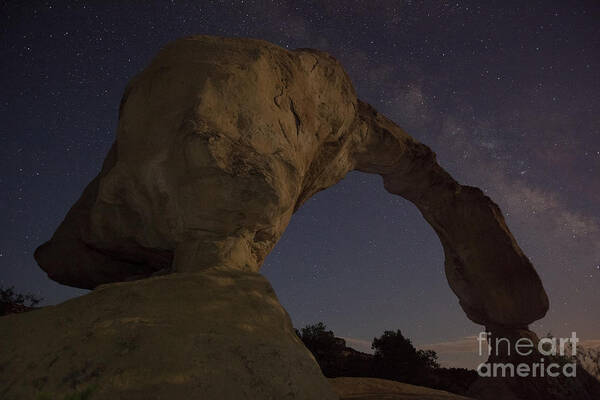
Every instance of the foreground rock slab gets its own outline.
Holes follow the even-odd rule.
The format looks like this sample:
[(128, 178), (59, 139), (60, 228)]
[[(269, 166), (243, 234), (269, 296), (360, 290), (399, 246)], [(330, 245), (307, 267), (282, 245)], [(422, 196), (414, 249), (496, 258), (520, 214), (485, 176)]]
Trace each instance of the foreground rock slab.
[(340, 397), (340, 400), (443, 400), (474, 400), (470, 398), (443, 391), (388, 380), (372, 378), (364, 378), (345, 377), (341, 378), (334, 378), (329, 380), (331, 384)]
[(333, 400), (337, 397), (312, 356), (295, 335), (289, 316), (279, 303), (269, 283), (260, 274), (220, 269), (212, 269), (203, 273), (175, 274), (132, 282), (103, 285), (89, 294), (31, 312), (0, 317), (0, 398), (8, 400), (54, 399), (93, 388), (93, 400), (127, 399), (132, 400), (187, 400), (191, 399), (248, 400), (276, 399)]

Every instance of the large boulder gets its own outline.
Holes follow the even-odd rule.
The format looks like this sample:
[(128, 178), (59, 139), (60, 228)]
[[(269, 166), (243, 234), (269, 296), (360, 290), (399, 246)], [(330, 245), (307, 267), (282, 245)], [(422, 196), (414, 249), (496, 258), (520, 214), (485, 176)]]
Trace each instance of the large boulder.
[(130, 82), (122, 99), (117, 137), (99, 175), (90, 183), (49, 242), (37, 249), (35, 256), (41, 267), (57, 282), (87, 289), (105, 283), (138, 279), (160, 273), (198, 271), (220, 264), (246, 271), (257, 271), (283, 232), (295, 210), (312, 195), (338, 182), (351, 169), (382, 175), (385, 189), (414, 203), (439, 236), (445, 252), (445, 270), (448, 281), (469, 318), (492, 329), (499, 327), (522, 329), (545, 314), (549, 302), (536, 271), (511, 234), (497, 205), (476, 188), (461, 185), (437, 164), (434, 153), (358, 98), (349, 79), (338, 61), (323, 52), (304, 49), (289, 51), (264, 41), (197, 36), (178, 40), (163, 48), (149, 66)]
[[(350, 82), (340, 65), (331, 56), (312, 50), (287, 51), (264, 41), (200, 36), (176, 41), (163, 48), (150, 65), (129, 83), (122, 100), (117, 137), (98, 178), (91, 182), (50, 241), (37, 250), (36, 258), (52, 279), (72, 286), (92, 288), (101, 283), (134, 279), (173, 267), (176, 271), (198, 270), (220, 264), (245, 270), (257, 271), (268, 253), (280, 237), (301, 200), (308, 198), (307, 187), (317, 180), (324, 188), (340, 180), (351, 167), (349, 160), (334, 168), (330, 151), (341, 152), (336, 142), (346, 140), (354, 119), (357, 100)], [(320, 177), (326, 164), (333, 167)]]
[(269, 283), (260, 274), (220, 268), (213, 268), (204, 272), (167, 275), (131, 282), (102, 285), (90, 293), (55, 306), (51, 306), (25, 313), (0, 317), (0, 398), (7, 400), (59, 399), (91, 390), (93, 400), (127, 399), (132, 400), (184, 399), (261, 400), (274, 399), (332, 400), (338, 399), (312, 356), (295, 334), (289, 317), (278, 301)]

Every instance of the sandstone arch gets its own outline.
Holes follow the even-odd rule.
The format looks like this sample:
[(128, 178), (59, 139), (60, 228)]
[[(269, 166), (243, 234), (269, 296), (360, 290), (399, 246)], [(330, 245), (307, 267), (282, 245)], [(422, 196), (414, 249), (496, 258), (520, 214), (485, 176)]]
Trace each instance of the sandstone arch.
[(307, 49), (288, 51), (263, 41), (199, 36), (176, 41), (164, 47), (150, 65), (130, 82), (122, 99), (117, 137), (98, 177), (91, 182), (50, 241), (36, 249), (35, 258), (52, 279), (68, 285), (91, 289), (103, 283), (131, 280), (162, 273), (198, 271), (219, 266), (256, 272), (285, 229), (294, 211), (315, 193), (337, 183), (350, 169), (382, 175), (387, 191), (412, 201), (438, 234), (445, 250), (445, 268), (448, 281), (470, 320), (489, 327), (523, 329), (546, 313), (548, 300), (539, 277), (509, 231), (498, 207), (478, 189), (460, 185), (437, 164), (434, 152), (357, 98), (349, 78), (337, 61), (325, 53)]

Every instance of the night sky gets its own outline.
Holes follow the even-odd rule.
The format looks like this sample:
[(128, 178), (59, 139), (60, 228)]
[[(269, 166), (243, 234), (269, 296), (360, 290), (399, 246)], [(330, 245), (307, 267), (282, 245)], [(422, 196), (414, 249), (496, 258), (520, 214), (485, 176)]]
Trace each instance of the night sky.
[[(98, 172), (115, 135), (119, 100), (128, 80), (147, 65), (159, 48), (173, 39), (194, 34), (252, 37), (267, 40), (287, 48), (311, 47), (327, 51), (341, 61), (353, 81), (359, 95), (437, 153), (439, 162), (461, 183), (480, 187), (499, 204), (518, 242), (537, 268), (552, 303), (548, 315), (532, 327), (540, 334), (569, 335), (572, 330), (587, 341), (600, 339), (600, 72), (600, 1), (457, 1), (189, 2), (93, 1), (86, 5), (30, 1), (0, 1), (0, 183), (1, 187), (0, 284), (44, 296), (43, 305), (54, 304), (87, 292), (53, 283), (33, 260), (33, 250), (50, 237), (84, 187)], [(448, 350), (441, 360), (450, 365), (466, 365), (460, 353), (468, 339), (482, 329), (468, 320), (445, 281), (442, 248), (436, 236), (413, 205), (384, 191), (380, 176), (351, 172), (343, 182), (315, 196), (300, 209), (262, 269), (297, 326), (321, 320), (358, 348), (387, 329), (400, 329), (417, 344)]]

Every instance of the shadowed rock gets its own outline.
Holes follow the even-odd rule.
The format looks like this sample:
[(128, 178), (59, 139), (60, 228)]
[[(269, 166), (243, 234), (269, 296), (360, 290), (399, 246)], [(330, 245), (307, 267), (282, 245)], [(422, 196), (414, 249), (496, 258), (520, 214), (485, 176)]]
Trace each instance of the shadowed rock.
[(93, 389), (91, 400), (125, 399), (130, 400), (185, 400), (192, 399), (221, 400), (314, 399), (333, 400), (337, 397), (312, 356), (295, 334), (290, 318), (278, 301), (270, 284), (260, 274), (222, 268), (214, 268), (200, 273), (184, 273), (150, 278), (134, 282), (123, 282), (103, 285), (86, 295), (30, 312), (0, 317), (0, 398), (8, 400), (62, 399), (89, 398), (75, 395)]
[(439, 390), (388, 380), (372, 378), (348, 377), (329, 379), (341, 400), (412, 400), (416, 399), (423, 400), (474, 400), (474, 399)]
[(338, 182), (350, 170), (381, 174), (386, 189), (413, 202), (438, 234), (445, 251), (445, 269), (448, 282), (471, 321), (488, 326), (524, 328), (547, 312), (548, 300), (538, 275), (508, 229), (498, 207), (477, 188), (460, 185), (436, 163), (435, 154), (426, 146), (417, 142), (395, 124), (358, 99), (348, 77), (337, 61), (323, 52), (303, 49), (288, 51), (263, 41), (199, 36), (176, 41), (164, 47), (150, 65), (130, 82), (122, 99), (117, 136), (98, 177), (91, 182), (50, 241), (38, 248), (34, 256), (42, 268), (57, 282), (88, 289), (104, 283), (131, 280), (162, 273), (200, 271), (218, 265), (255, 272), (283, 233), (292, 215), (310, 196)]

